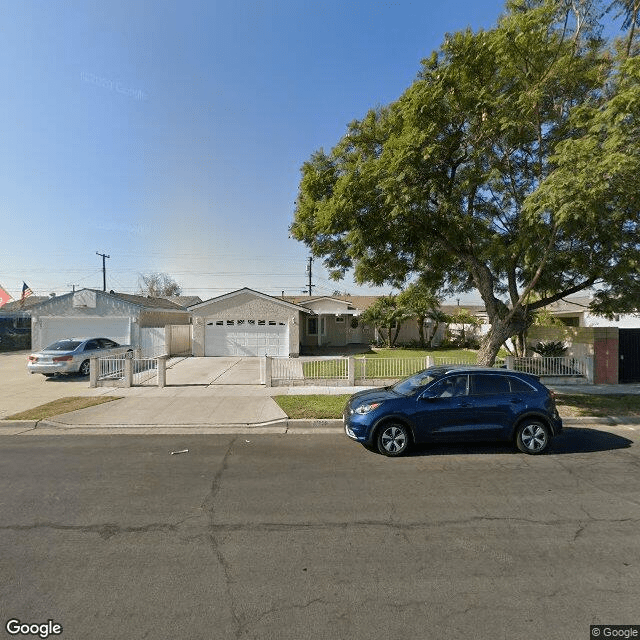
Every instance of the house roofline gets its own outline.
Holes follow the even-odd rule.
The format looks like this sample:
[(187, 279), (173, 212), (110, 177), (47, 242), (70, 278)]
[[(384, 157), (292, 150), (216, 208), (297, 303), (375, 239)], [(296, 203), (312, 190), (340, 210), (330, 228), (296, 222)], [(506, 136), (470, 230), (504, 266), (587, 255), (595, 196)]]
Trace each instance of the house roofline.
[(209, 299), (186, 308), (190, 311), (193, 311), (212, 303), (235, 297), (242, 294), (249, 293), (266, 300), (277, 303), (282, 306), (298, 311), (301, 311), (307, 313), (312, 313), (312, 311), (298, 304), (292, 303), (277, 297), (268, 295), (252, 289), (246, 287), (215, 297)]

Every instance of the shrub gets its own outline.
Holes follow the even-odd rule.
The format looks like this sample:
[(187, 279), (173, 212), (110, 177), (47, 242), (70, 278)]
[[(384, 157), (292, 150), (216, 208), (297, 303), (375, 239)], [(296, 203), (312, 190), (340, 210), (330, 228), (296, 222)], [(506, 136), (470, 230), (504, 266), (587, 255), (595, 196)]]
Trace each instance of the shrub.
[(543, 357), (563, 357), (566, 355), (567, 349), (566, 345), (562, 342), (558, 341), (551, 341), (547, 342), (539, 342), (534, 346), (530, 344), (530, 349)]

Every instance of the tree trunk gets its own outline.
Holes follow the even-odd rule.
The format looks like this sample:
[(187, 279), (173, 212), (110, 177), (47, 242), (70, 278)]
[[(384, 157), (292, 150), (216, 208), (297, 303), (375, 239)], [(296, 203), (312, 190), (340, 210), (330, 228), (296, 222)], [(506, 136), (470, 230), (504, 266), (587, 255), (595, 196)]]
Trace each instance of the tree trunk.
[(517, 313), (507, 321), (500, 318), (491, 319), (491, 329), (483, 340), (481, 347), (478, 353), (478, 364), (485, 366), (493, 366), (497, 355), (502, 345), (510, 338), (526, 330), (529, 325), (524, 317), (522, 313)]
[(481, 347), (478, 353), (478, 364), (484, 366), (493, 366), (497, 355), (503, 343), (513, 335), (513, 327), (502, 322), (497, 322), (492, 325), (490, 330), (483, 340)]

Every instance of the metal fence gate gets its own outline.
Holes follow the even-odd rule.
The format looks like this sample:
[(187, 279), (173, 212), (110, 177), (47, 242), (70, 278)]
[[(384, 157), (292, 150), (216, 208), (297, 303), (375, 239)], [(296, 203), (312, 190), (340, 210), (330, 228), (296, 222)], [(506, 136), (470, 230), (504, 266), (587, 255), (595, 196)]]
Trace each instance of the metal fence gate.
[(640, 382), (640, 329), (619, 329), (619, 382), (623, 383)]

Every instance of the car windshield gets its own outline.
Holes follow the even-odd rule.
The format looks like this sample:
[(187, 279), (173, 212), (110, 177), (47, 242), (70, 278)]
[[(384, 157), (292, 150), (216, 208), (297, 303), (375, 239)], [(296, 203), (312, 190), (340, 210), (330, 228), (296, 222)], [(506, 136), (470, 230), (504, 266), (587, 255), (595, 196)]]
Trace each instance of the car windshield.
[(401, 381), (392, 386), (391, 389), (395, 392), (401, 395), (408, 396), (414, 395), (417, 389), (426, 385), (435, 380), (439, 376), (434, 376), (432, 372), (426, 371), (421, 371), (408, 378)]
[(66, 340), (62, 340), (54, 343), (47, 347), (46, 347), (45, 351), (72, 351), (76, 349), (81, 343), (80, 341)]

